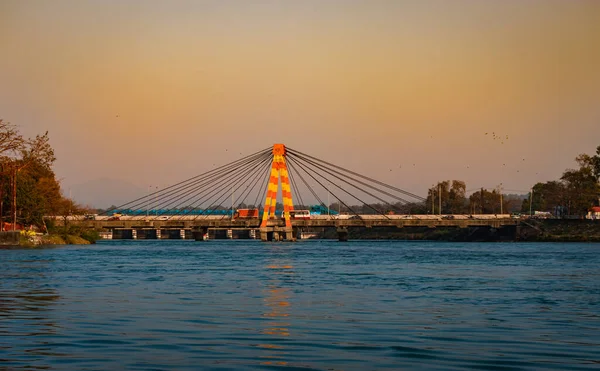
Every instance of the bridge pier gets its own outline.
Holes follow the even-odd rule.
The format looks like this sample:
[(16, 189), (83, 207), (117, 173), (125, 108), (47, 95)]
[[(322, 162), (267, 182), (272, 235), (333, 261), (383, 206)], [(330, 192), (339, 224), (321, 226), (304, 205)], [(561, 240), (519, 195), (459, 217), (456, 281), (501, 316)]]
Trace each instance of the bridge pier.
[(198, 227), (194, 227), (191, 232), (194, 240), (197, 241), (204, 241), (204, 235), (207, 233), (208, 229), (206, 228)]
[(136, 238), (139, 239), (156, 239), (157, 234), (156, 229), (137, 229), (136, 232)]
[(338, 237), (338, 241), (340, 242), (344, 242), (348, 241), (348, 229), (345, 227), (338, 227), (337, 229)]
[(272, 233), (269, 237), (269, 232), (265, 229), (267, 228), (261, 228), (259, 232), (261, 241), (264, 242), (266, 242), (270, 240), (269, 238), (270, 236), (272, 241)]
[(295, 233), (298, 233), (292, 228), (268, 227), (259, 228), (261, 241), (265, 242), (272, 241), (276, 242), (283, 241), (293, 242), (296, 241)]
[(182, 239), (181, 235), (182, 237), (181, 229), (177, 228), (178, 229), (162, 229), (161, 232), (161, 239)]
[(295, 242), (296, 240), (296, 234), (298, 233), (295, 234), (293, 229), (291, 228), (287, 228), (285, 231), (285, 237), (286, 241), (290, 241)]
[(113, 239), (133, 239), (133, 230), (131, 229), (113, 229)]

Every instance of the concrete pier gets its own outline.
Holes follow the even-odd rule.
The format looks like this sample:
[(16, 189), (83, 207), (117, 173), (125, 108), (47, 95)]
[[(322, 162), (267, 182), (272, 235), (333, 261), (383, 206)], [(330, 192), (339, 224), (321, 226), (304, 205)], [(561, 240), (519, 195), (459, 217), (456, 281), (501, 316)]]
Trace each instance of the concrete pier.
[(338, 235), (338, 239), (340, 242), (344, 242), (348, 241), (348, 228), (344, 227), (338, 227), (337, 230)]

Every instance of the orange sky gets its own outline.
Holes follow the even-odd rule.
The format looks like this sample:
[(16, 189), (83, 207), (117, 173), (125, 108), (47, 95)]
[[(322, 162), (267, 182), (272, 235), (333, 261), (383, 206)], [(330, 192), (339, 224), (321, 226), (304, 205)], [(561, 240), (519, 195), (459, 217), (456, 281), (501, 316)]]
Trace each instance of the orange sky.
[[(596, 1), (198, 1), (54, 1), (0, 0), (0, 87), (0, 118), (18, 125), (29, 135), (49, 130), (58, 159), (55, 169), (65, 188), (101, 177), (122, 179), (142, 187), (152, 184), (168, 185), (278, 142), (422, 195), (431, 184), (442, 179), (463, 179), (469, 188), (494, 187), (501, 183), (508, 189), (526, 190), (535, 182), (558, 178), (565, 168), (574, 166), (573, 157), (582, 152), (592, 153), (600, 143), (600, 4)], [(492, 140), (492, 132), (505, 139)]]

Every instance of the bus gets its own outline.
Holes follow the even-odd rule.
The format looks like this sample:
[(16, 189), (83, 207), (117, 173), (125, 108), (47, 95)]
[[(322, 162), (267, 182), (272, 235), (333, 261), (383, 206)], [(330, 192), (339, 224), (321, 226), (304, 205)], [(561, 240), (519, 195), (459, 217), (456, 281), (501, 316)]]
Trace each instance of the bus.
[(291, 219), (300, 220), (307, 220), (311, 218), (310, 215), (310, 211), (308, 210), (294, 210), (290, 211), (290, 217)]

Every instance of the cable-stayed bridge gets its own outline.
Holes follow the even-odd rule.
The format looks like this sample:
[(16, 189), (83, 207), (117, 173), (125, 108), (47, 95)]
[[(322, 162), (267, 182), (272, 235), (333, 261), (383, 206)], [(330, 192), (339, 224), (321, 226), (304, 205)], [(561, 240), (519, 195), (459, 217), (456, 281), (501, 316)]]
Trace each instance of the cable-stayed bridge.
[[(348, 228), (361, 227), (480, 227), (484, 226), (496, 228), (518, 224), (507, 216), (425, 215), (415, 215), (411, 213), (412, 206), (422, 204), (427, 200), (423, 197), (293, 149), (277, 143), (271, 148), (267, 148), (219, 167), (131, 201), (109, 210), (91, 220), (76, 220), (80, 225), (111, 231), (118, 236), (126, 238), (161, 238), (164, 230), (168, 235), (192, 236), (200, 241), (209, 229), (236, 229), (254, 231), (263, 241), (278, 240), (294, 241), (301, 229), (320, 227), (336, 227), (340, 241), (347, 239)], [(330, 209), (333, 201), (338, 209)]]

